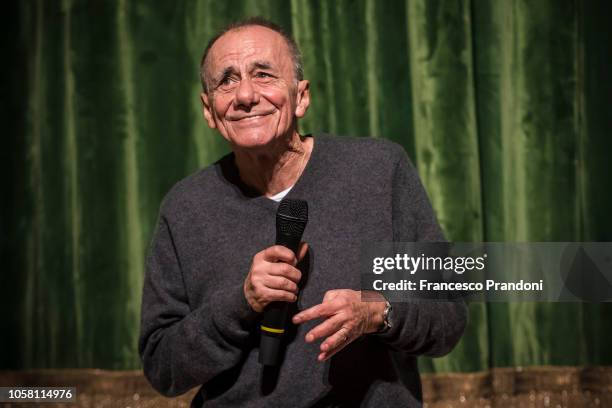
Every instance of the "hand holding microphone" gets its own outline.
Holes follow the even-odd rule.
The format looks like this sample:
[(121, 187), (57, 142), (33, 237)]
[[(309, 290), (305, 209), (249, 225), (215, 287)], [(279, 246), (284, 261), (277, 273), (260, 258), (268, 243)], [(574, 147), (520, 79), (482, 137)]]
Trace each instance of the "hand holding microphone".
[(251, 268), (244, 284), (244, 291), (248, 302), (255, 311), (264, 313), (260, 327), (261, 331), (259, 355), (259, 362), (264, 365), (275, 365), (279, 363), (282, 352), (282, 342), (289, 319), (289, 311), (288, 302), (296, 302), (298, 293), (298, 285), (301, 278), (301, 272), (296, 267), (298, 263), (305, 255), (307, 251), (307, 245), (301, 242), (302, 235), (308, 221), (308, 206), (306, 201), (294, 199), (283, 199), (279, 205), (276, 216), (276, 245), (268, 248), (255, 255)]
[(298, 285), (302, 275), (300, 270), (295, 266), (306, 254), (308, 248), (306, 243), (301, 243), (297, 256), (289, 249), (280, 245), (275, 245), (262, 250), (254, 256), (249, 273), (244, 283), (244, 294), (249, 304), (256, 312), (261, 313), (268, 304), (276, 301), (293, 302), (297, 299)]

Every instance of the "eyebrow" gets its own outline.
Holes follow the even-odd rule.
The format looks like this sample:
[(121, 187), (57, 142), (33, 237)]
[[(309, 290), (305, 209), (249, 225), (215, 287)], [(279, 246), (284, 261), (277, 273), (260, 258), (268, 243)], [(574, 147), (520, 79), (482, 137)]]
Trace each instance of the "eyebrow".
[(272, 65), (269, 62), (265, 61), (256, 61), (252, 64), (252, 68), (263, 69), (272, 69)]
[[(229, 66), (224, 68), (220, 75), (215, 78), (215, 84), (218, 84), (222, 82), (227, 78), (236, 73), (237, 71), (234, 66)], [(251, 64), (250, 71), (257, 69), (261, 69), (268, 70), (273, 69), (272, 65), (267, 61), (256, 61)]]
[(215, 79), (215, 84), (219, 84), (220, 83), (224, 80), (229, 77), (236, 72), (235, 68), (231, 66), (229, 67), (224, 68), (220, 75), (216, 76)]

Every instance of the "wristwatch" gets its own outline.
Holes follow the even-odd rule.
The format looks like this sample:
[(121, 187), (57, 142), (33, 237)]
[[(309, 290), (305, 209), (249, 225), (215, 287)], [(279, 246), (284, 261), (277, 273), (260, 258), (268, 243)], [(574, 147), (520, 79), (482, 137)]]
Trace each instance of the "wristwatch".
[(387, 331), (392, 327), (392, 324), (390, 320), (390, 316), (392, 309), (392, 307), (389, 301), (385, 301), (385, 308), (383, 312), (383, 327), (379, 330), (379, 334)]

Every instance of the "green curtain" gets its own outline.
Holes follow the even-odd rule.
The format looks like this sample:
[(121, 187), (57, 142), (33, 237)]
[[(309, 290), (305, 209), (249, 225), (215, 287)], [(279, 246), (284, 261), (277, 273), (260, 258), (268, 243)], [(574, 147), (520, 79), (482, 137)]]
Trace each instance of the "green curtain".
[[(183, 1), (62, 1), (24, 0), (9, 4), (1, 17), (7, 29), (2, 107), (5, 134), (1, 168), (5, 187), (2, 194), (2, 243), (0, 368), (75, 367), (130, 369), (140, 367), (137, 348), (143, 261), (161, 199), (173, 183), (229, 151), (220, 136), (205, 127), (199, 101), (198, 63), (207, 40), (224, 24), (246, 16), (263, 15), (292, 31), (304, 54), (306, 77), (311, 80), (312, 106), (300, 126), (303, 131), (389, 138), (403, 145), (414, 160), (448, 238), (457, 241), (612, 241), (611, 138), (610, 106), (612, 89), (606, 68), (611, 54), (610, 4), (602, 0), (491, 0)], [(468, 331), (457, 348), (447, 358), (421, 360), (424, 371), (474, 371), (503, 366), (611, 364), (612, 309), (609, 304), (472, 303)]]

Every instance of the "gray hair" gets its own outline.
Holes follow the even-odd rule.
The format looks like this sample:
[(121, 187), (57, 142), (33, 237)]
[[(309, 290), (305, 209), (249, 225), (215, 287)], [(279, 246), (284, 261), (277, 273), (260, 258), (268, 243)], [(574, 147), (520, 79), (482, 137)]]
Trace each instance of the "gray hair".
[(289, 49), (294, 67), (294, 75), (297, 81), (303, 80), (302, 56), (297, 44), (291, 35), (278, 25), (260, 16), (256, 16), (234, 22), (226, 26), (216, 33), (208, 43), (204, 51), (200, 64), (200, 75), (203, 91), (208, 94), (208, 77), (206, 68), (207, 56), (214, 43), (222, 36), (230, 31), (251, 26), (261, 26), (273, 30), (283, 37)]

